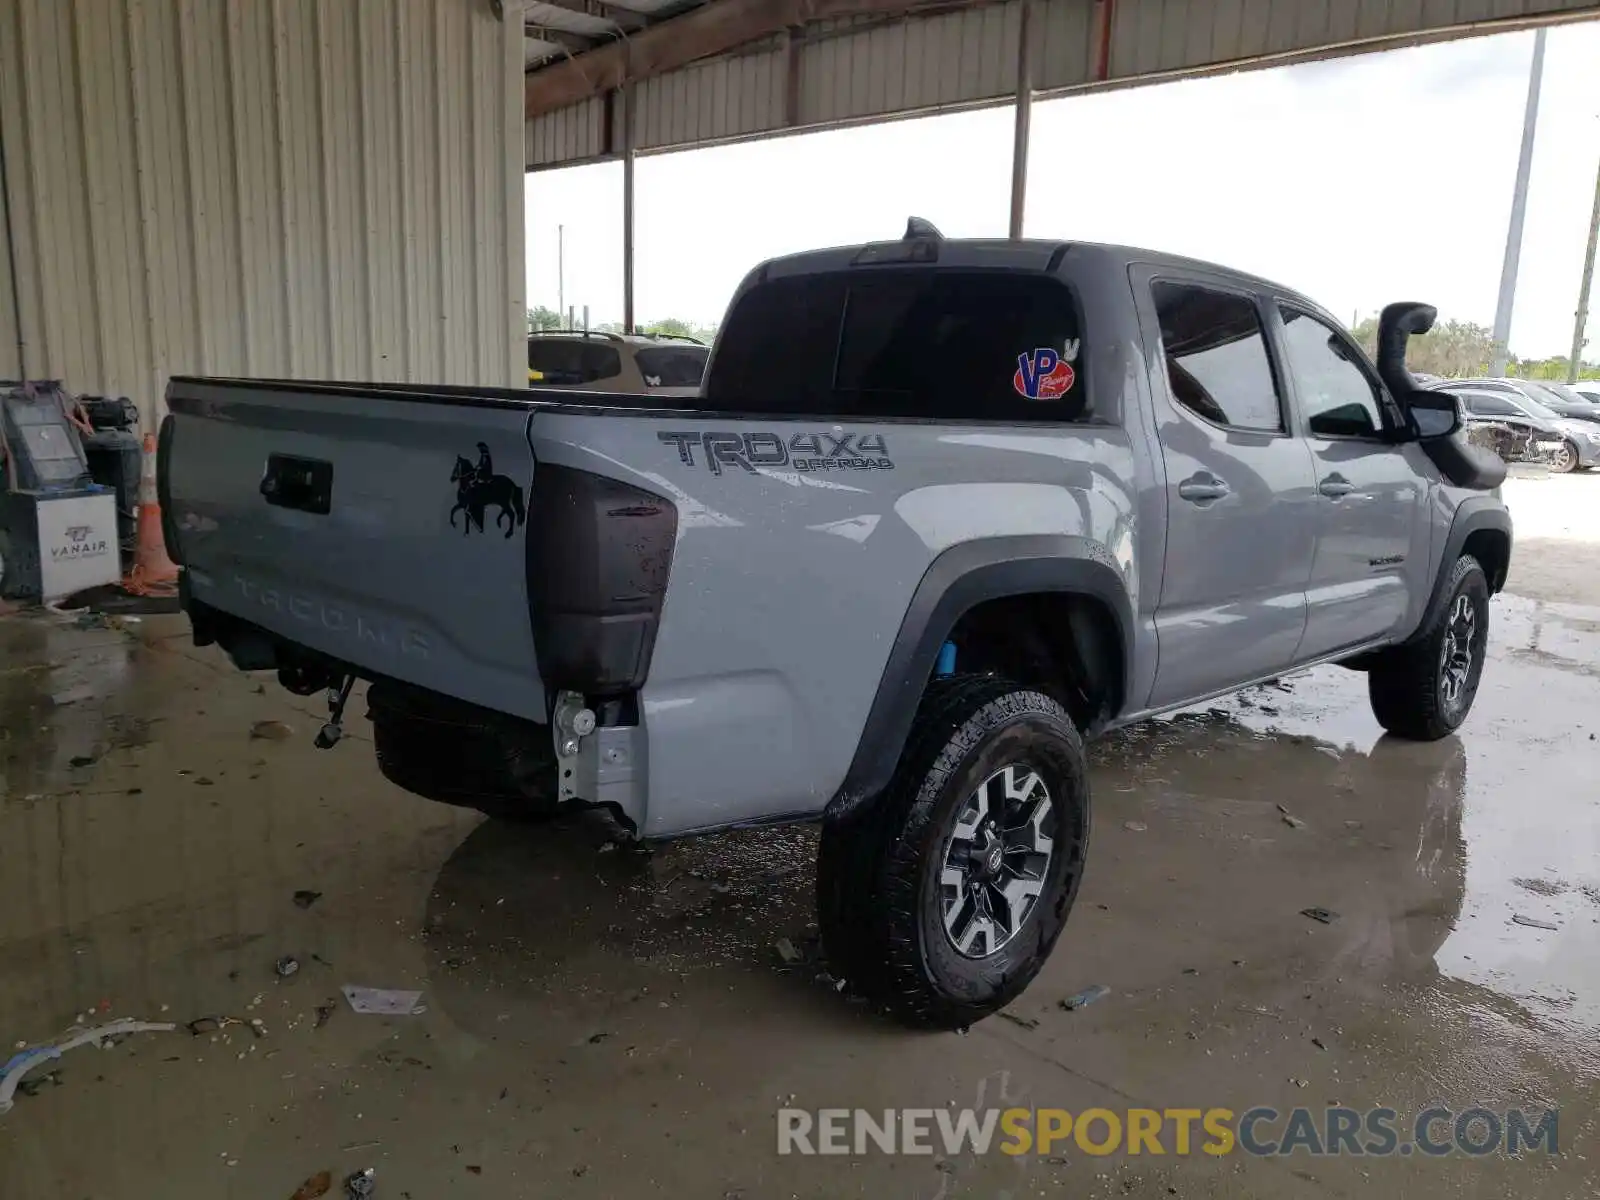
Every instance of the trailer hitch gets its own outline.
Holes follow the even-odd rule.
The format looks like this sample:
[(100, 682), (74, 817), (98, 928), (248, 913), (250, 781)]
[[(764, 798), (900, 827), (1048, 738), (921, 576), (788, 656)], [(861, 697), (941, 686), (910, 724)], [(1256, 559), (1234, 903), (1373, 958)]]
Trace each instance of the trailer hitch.
[(337, 686), (329, 688), (327, 694), (330, 715), (328, 721), (320, 729), (314, 740), (315, 747), (319, 749), (330, 749), (342, 738), (342, 721), (344, 710), (356, 680), (354, 675), (345, 675)]

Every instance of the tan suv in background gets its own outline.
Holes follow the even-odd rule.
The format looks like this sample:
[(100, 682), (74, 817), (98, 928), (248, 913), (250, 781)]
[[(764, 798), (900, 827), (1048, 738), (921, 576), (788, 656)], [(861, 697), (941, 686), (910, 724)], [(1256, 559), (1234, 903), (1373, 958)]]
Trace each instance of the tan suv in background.
[(564, 330), (535, 332), (528, 336), (529, 386), (639, 394), (650, 393), (666, 396), (697, 396), (708, 356), (708, 348), (696, 339), (671, 335), (624, 334)]

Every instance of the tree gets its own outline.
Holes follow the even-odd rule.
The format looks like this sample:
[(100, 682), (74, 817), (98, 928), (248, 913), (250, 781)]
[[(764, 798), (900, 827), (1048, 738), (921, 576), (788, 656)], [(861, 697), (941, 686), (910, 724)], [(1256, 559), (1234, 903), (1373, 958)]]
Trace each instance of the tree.
[(716, 325), (701, 326), (680, 318), (668, 318), (645, 324), (644, 332), (658, 336), (689, 337), (708, 343), (713, 340), (716, 332)]
[[(1428, 334), (1410, 338), (1407, 350), (1407, 363), (1412, 371), (1448, 377), (1467, 377), (1485, 374), (1491, 366), (1494, 348), (1492, 331), (1478, 324), (1451, 319), (1437, 322)], [(1352, 334), (1368, 354), (1375, 357), (1379, 317), (1369, 316), (1354, 327)]]
[(539, 306), (527, 310), (527, 327), (529, 332), (552, 330), (558, 330), (564, 327), (564, 320), (561, 314), (544, 306)]

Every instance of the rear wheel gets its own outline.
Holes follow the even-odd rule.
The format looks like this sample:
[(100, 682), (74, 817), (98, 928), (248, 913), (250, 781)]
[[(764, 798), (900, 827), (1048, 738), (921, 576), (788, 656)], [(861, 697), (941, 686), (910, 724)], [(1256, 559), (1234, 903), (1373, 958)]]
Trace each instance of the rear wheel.
[(1412, 642), (1381, 654), (1368, 673), (1369, 697), (1375, 717), (1388, 732), (1413, 740), (1430, 741), (1445, 737), (1461, 725), (1472, 708), (1486, 658), (1489, 623), (1489, 590), (1485, 573), (1475, 558), (1465, 555), (1456, 562), (1446, 583), (1446, 599), (1442, 608)]
[(1053, 699), (998, 677), (970, 676), (935, 680), (928, 689), (893, 781), (885, 794), (824, 823), (818, 877), (819, 922), (830, 966), (852, 986), (909, 1026), (962, 1028), (1002, 1008), (1020, 994), (1042, 967), (1065, 923), (1081, 877), (1089, 831), (1089, 798), (1081, 737), (1066, 712)]

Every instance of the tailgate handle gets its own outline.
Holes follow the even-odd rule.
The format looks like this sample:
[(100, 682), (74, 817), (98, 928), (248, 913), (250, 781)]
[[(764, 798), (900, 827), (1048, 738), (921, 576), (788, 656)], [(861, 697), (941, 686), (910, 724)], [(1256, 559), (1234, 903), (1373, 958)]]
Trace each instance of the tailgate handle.
[(332, 464), (328, 462), (272, 453), (268, 458), (260, 489), (262, 495), (271, 505), (322, 515), (329, 514), (331, 506)]

